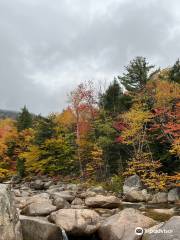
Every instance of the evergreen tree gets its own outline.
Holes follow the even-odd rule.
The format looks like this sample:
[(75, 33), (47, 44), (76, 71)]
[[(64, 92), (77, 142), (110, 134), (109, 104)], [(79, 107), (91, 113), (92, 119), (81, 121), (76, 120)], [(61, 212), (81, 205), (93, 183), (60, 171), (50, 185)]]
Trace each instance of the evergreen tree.
[(180, 60), (178, 59), (173, 66), (170, 71), (170, 80), (175, 82), (180, 83)]
[(117, 115), (118, 113), (123, 112), (127, 110), (131, 107), (131, 103), (132, 101), (131, 96), (123, 94), (122, 87), (121, 89), (120, 85), (115, 77), (113, 82), (111, 83), (106, 91), (100, 98), (100, 106), (104, 108), (105, 111), (112, 113)]
[(125, 67), (126, 71), (127, 72), (122, 75), (124, 76), (118, 76), (122, 85), (124, 86), (126, 90), (135, 92), (138, 91), (142, 90), (149, 79), (149, 73), (152, 68), (154, 68), (154, 66), (149, 64), (144, 57), (136, 57), (134, 60), (130, 61), (129, 65)]
[(37, 119), (35, 126), (36, 131), (35, 138), (35, 143), (39, 145), (44, 143), (46, 139), (48, 139), (52, 138), (55, 134), (55, 129), (54, 116), (52, 115), (47, 118), (39, 117), (41, 118)]
[(24, 160), (19, 158), (17, 160), (17, 170), (18, 176), (23, 177), (24, 177), (25, 173), (25, 167)]
[[(107, 116), (106, 112), (102, 110), (99, 115), (96, 119), (93, 124), (93, 126), (94, 132), (93, 130), (91, 134), (91, 139), (96, 139), (97, 144), (103, 151), (102, 157), (104, 162), (104, 174), (107, 178), (108, 177), (115, 173), (123, 171), (124, 168), (126, 164), (127, 154), (125, 145), (118, 142), (117, 139), (119, 133), (118, 132), (115, 126), (116, 124), (112, 117), (113, 116)], [(92, 136), (93, 134), (96, 136)]]
[(21, 111), (17, 119), (17, 128), (19, 132), (32, 127), (32, 114), (30, 113), (29, 112), (27, 108), (25, 107), (27, 106), (24, 106)]

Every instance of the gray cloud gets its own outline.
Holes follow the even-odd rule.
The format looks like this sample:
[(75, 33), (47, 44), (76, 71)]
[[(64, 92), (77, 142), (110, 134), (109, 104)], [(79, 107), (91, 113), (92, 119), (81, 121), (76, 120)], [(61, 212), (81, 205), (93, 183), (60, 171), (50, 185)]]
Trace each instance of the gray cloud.
[(138, 55), (142, 55), (148, 58), (150, 62), (157, 64), (159, 66), (165, 66), (174, 63), (179, 56), (180, 48), (180, 15), (178, 11), (180, 4), (179, 0), (174, 0), (170, 2), (169, 0), (101, 0), (52, 0), (0, 0), (0, 82), (1, 86), (0, 103), (0, 108), (17, 110), (25, 104), (27, 105), (32, 112), (46, 114), (52, 111), (60, 111), (66, 104), (66, 97), (68, 93), (78, 83), (85, 80), (91, 79), (96, 82), (105, 80), (111, 81), (113, 77), (122, 71), (123, 66), (127, 64), (129, 60)]

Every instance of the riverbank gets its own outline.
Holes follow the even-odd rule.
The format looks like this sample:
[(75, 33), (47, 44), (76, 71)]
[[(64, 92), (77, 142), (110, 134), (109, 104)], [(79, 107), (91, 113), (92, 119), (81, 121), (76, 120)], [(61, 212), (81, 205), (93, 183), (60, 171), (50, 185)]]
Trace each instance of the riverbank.
[[(55, 182), (50, 178), (41, 177), (30, 181), (13, 182), (0, 185), (1, 191), (1, 218), (6, 220), (5, 223), (1, 221), (1, 225), (11, 222), (12, 226), (11, 231), (13, 235), (12, 229), (16, 229), (18, 233), (18, 238), (5, 237), (0, 240), (66, 240), (64, 235), (61, 234), (63, 229), (70, 240), (87, 239), (91, 240), (98, 239), (102, 240), (135, 239), (140, 239), (135, 232), (136, 227), (147, 229), (153, 226), (157, 226), (157, 228), (162, 228), (162, 222), (173, 224), (173, 229), (175, 226), (174, 234), (180, 234), (179, 230), (180, 222), (180, 205), (178, 201), (172, 202), (152, 203), (153, 195), (150, 201), (136, 201), (130, 202), (126, 200), (130, 193), (130, 187), (135, 191), (144, 191), (138, 190), (137, 177), (125, 182), (123, 189), (126, 191), (122, 194), (119, 194), (107, 191), (101, 186), (93, 186), (88, 188), (81, 184), (76, 184), (59, 182)], [(146, 236), (146, 239), (157, 239)], [(10, 215), (5, 214), (7, 209)], [(10, 228), (7, 226), (6, 232)], [(6, 215), (6, 219), (4, 218), (4, 214)], [(164, 238), (167, 239), (174, 239), (172, 238)]]

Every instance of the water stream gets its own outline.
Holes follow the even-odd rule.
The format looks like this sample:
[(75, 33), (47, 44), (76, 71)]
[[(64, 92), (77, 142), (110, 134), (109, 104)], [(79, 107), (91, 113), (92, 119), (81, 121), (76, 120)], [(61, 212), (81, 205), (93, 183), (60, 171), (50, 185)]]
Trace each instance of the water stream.
[[(142, 212), (144, 212), (143, 214), (156, 220), (160, 222), (167, 221), (172, 215), (165, 214), (161, 213), (154, 212), (151, 210), (156, 209), (171, 209), (173, 208), (175, 210), (173, 215), (180, 215), (180, 205), (170, 204), (152, 204), (134, 203), (124, 203), (121, 207), (120, 209), (122, 210), (128, 207), (129, 208), (133, 208), (138, 209)], [(63, 240), (100, 240), (97, 235), (98, 234), (94, 234), (90, 236), (75, 236), (67, 235), (63, 228), (62, 230)]]
[(62, 228), (61, 228), (63, 240), (69, 240), (67, 235), (64, 229)]

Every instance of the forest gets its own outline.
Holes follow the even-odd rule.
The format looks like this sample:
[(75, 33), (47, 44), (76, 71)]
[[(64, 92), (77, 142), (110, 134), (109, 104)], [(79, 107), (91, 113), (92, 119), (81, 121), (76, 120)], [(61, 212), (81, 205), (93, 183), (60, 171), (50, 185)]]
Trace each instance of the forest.
[(1, 182), (16, 175), (22, 178), (30, 178), (34, 175), (47, 175), (65, 181), (83, 181), (88, 184), (101, 183), (113, 191), (117, 191), (121, 189), (124, 178), (135, 174), (139, 175), (145, 186), (152, 190), (165, 190), (173, 186), (180, 186), (180, 71), (180, 60), (176, 61), (173, 66), (161, 69), (149, 64), (144, 57), (136, 57), (125, 67), (123, 73), (116, 77), (105, 89), (102, 85), (99, 89), (90, 81), (84, 81), (80, 84), (67, 96), (68, 107), (61, 112), (51, 114), (47, 117), (31, 114), (25, 105), (21, 110), (16, 120), (10, 118), (0, 119), (0, 178)]

